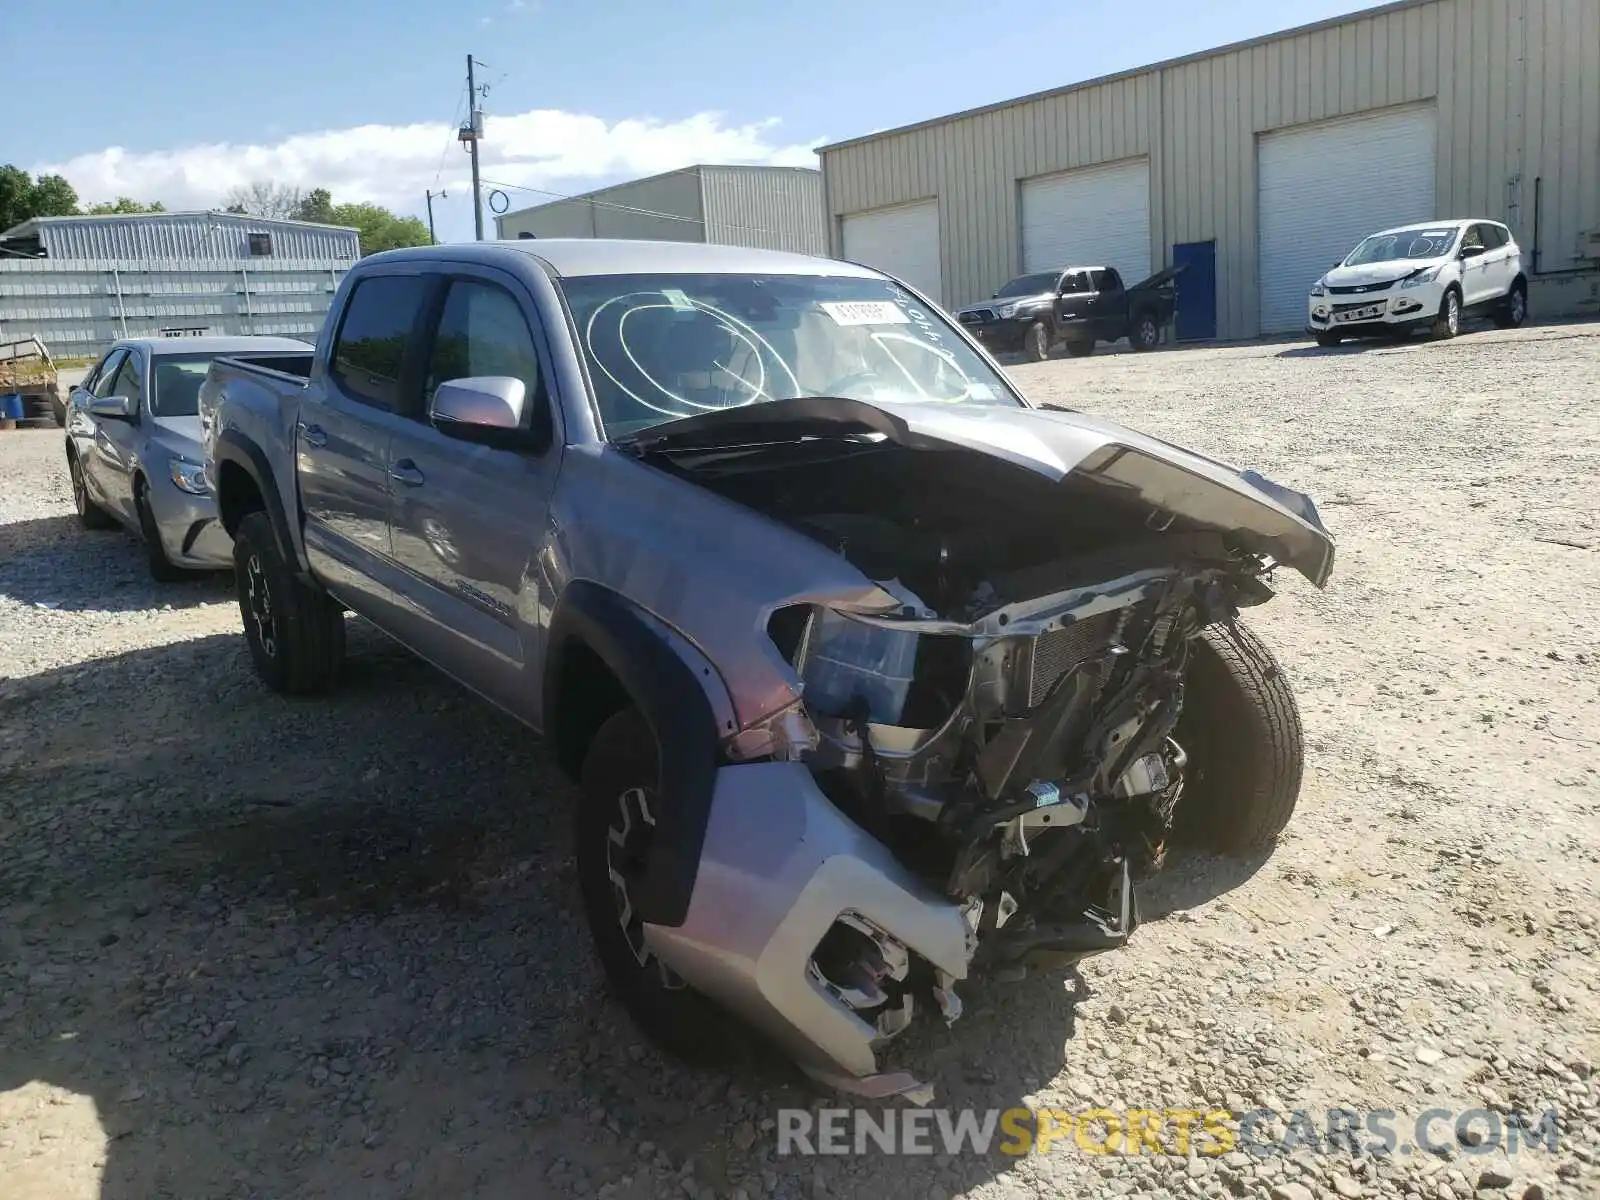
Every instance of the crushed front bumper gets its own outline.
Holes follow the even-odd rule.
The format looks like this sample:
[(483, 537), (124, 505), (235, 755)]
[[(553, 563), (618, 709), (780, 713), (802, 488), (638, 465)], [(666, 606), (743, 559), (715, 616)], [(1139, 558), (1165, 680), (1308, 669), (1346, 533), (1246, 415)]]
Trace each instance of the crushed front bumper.
[(966, 978), (973, 938), (960, 908), (918, 881), (878, 842), (837, 809), (801, 763), (768, 762), (723, 767), (718, 773), (696, 881), (684, 923), (676, 927), (645, 925), (645, 940), (650, 949), (690, 985), (712, 997), (778, 1042), (811, 1075), (843, 1090), (874, 1097), (900, 1096), (925, 1104), (932, 1091), (906, 1074), (880, 1072), (876, 1049), (887, 1037), (814, 975), (811, 961), (825, 935), (845, 916), (877, 928), (948, 980)]
[(194, 570), (217, 570), (232, 566), (232, 540), (220, 520), (213, 495), (196, 495), (181, 490), (168, 479), (152, 472), (148, 484), (148, 495), (151, 512), (167, 557), (175, 565)]
[(1391, 333), (1430, 324), (1439, 310), (1443, 290), (1430, 284), (1366, 298), (1347, 295), (1332, 295), (1309, 298), (1306, 331), (1314, 335), (1332, 333), (1353, 337), (1375, 333)]

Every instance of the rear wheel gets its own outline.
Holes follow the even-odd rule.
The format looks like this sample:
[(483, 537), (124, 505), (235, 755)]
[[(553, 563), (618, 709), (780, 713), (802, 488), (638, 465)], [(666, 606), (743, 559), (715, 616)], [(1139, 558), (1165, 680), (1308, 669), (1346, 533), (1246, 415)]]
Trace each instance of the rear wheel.
[(1135, 316), (1129, 338), (1131, 347), (1137, 351), (1152, 351), (1159, 345), (1161, 332), (1160, 323), (1154, 313), (1144, 312)]
[(1238, 623), (1210, 627), (1193, 643), (1185, 684), (1184, 706), (1174, 737), (1188, 754), (1184, 791), (1175, 816), (1174, 836), (1186, 844), (1220, 852), (1247, 853), (1267, 850), (1287, 824), (1295, 808), (1303, 774), (1303, 731), (1296, 701), (1285, 674), (1268, 647), (1252, 632)]
[(272, 690), (289, 694), (309, 694), (327, 690), (336, 680), (345, 645), (345, 627), (342, 607), (323, 591), (299, 580), (285, 557), (266, 513), (258, 511), (245, 514), (234, 535), (235, 580), (246, 639), (257, 673)]
[(142, 537), (145, 544), (149, 571), (153, 579), (161, 583), (178, 582), (189, 577), (188, 572), (170, 561), (161, 542), (158, 526), (150, 509), (147, 486), (142, 476), (135, 483), (134, 501)]
[(1452, 285), (1443, 298), (1432, 331), (1434, 338), (1441, 340), (1453, 339), (1459, 333), (1461, 314), (1461, 296)]
[(69, 472), (75, 505), (80, 521), (84, 528), (92, 530), (102, 530), (112, 528), (116, 523), (113, 517), (93, 502), (88, 493), (82, 466), (76, 453), (69, 449), (68, 456)]
[(730, 1018), (710, 1000), (690, 987), (645, 946), (642, 922), (632, 901), (651, 842), (660, 802), (659, 755), (654, 733), (638, 710), (631, 707), (614, 714), (600, 728), (590, 745), (581, 773), (582, 795), (575, 822), (575, 853), (582, 900), (596, 950), (611, 989), (638, 1027), (664, 1050), (690, 1060), (708, 1063), (727, 1055)]
[(1501, 309), (1495, 317), (1495, 324), (1500, 328), (1517, 328), (1526, 320), (1527, 310), (1526, 284), (1519, 280), (1514, 283)]
[(1036, 321), (1027, 330), (1024, 340), (1024, 354), (1030, 362), (1042, 362), (1049, 358), (1050, 340), (1049, 331), (1044, 321)]

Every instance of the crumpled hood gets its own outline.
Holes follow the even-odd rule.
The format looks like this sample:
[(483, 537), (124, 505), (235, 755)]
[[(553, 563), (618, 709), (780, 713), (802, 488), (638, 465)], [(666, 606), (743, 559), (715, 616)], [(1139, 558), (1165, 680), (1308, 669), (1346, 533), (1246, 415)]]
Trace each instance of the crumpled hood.
[(1334, 268), (1323, 277), (1326, 285), (1342, 287), (1365, 286), (1377, 283), (1391, 283), (1442, 263), (1445, 258), (1426, 260), (1404, 260), (1356, 266)]
[(994, 310), (1013, 305), (1040, 306), (1052, 304), (1055, 295), (1047, 291), (1033, 295), (1010, 296), (1002, 298), (996, 298), (965, 306), (957, 311), (957, 315), (987, 310)]
[(1152, 506), (1235, 536), (1242, 545), (1294, 568), (1320, 589), (1331, 575), (1335, 546), (1309, 497), (1272, 482), (1255, 471), (1241, 469), (1113, 423), (1073, 411), (968, 403), (866, 401), (836, 397), (800, 397), (714, 411), (641, 432), (623, 444), (642, 451), (745, 445), (764, 440), (879, 434), (907, 447), (934, 450), (962, 449), (988, 455), (1059, 483), (1073, 475), (1134, 495)]

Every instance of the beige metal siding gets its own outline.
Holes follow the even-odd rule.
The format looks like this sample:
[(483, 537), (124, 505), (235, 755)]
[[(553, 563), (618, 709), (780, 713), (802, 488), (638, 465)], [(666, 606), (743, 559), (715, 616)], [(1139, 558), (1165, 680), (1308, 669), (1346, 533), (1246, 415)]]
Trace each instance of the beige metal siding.
[(1531, 253), (1534, 177), (1543, 177), (1542, 269), (1572, 269), (1579, 232), (1600, 227), (1600, 4), (1595, 0), (1422, 0), (1353, 16), (1344, 21), (822, 150), (834, 249), (838, 251), (838, 218), (851, 212), (931, 196), (939, 197), (946, 304), (959, 305), (984, 297), (1019, 269), (1018, 181), (1034, 175), (1149, 153), (1150, 157), (1152, 262), (1168, 264), (1173, 243), (1216, 239), (1220, 337), (1249, 337), (1259, 333), (1255, 143), (1258, 134), (1325, 119), (1436, 99), (1439, 117), (1436, 169), (1439, 216), (1481, 215), (1505, 220)]
[(811, 168), (706, 166), (701, 168), (706, 236), (708, 242), (822, 255), (827, 253), (827, 224), (820, 171)]
[(537, 237), (584, 237), (646, 239), (698, 242), (705, 241), (705, 226), (698, 172), (690, 169), (623, 184), (577, 197), (506, 214), (496, 219), (500, 238), (514, 238), (525, 231)]

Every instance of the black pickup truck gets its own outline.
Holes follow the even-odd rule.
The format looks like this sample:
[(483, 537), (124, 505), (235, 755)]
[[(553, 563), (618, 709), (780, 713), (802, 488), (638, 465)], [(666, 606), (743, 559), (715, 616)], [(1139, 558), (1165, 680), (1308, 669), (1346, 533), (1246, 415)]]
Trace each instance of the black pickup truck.
[(1010, 281), (991, 300), (959, 310), (960, 323), (993, 352), (1022, 352), (1030, 361), (1044, 361), (1054, 346), (1061, 343), (1074, 357), (1090, 354), (1097, 342), (1114, 342), (1126, 336), (1133, 350), (1152, 350), (1159, 344), (1162, 328), (1172, 320), (1175, 306), (1174, 278), (1183, 267), (1167, 268), (1126, 289), (1116, 268), (1075, 266), (1058, 271), (1029, 274)]

